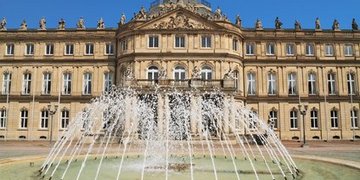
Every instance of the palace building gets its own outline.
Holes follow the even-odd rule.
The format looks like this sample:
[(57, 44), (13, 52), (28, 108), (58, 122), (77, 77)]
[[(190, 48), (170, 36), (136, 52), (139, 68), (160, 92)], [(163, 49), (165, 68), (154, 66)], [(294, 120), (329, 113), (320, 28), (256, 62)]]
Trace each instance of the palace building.
[[(79, 20), (76, 28), (66, 28), (64, 20), (60, 20), (57, 28), (47, 28), (45, 19), (41, 19), (39, 28), (34, 29), (28, 28), (25, 20), (19, 29), (7, 29), (5, 18), (0, 24), (0, 140), (49, 140), (52, 135), (55, 139), (66, 129), (70, 121), (80, 112), (91, 99), (99, 96), (113, 85), (122, 87), (151, 88), (156, 85), (162, 88), (174, 87), (189, 90), (195, 88), (204, 91), (219, 89), (236, 100), (243, 103), (271, 125), (281, 140), (301, 140), (303, 128), (308, 140), (360, 139), (359, 121), (360, 109), (360, 32), (354, 19), (351, 30), (340, 29), (339, 23), (335, 20), (332, 29), (322, 29), (318, 18), (314, 29), (302, 29), (300, 23), (296, 21), (294, 29), (283, 29), (280, 19), (276, 19), (274, 29), (263, 28), (259, 19), (253, 28), (242, 27), (240, 16), (235, 23), (230, 22), (220, 9), (212, 10), (210, 3), (203, 0), (159, 0), (152, 3), (150, 9), (141, 8), (128, 22), (123, 14), (117, 28), (105, 28), (103, 19), (99, 20), (97, 28), (86, 28), (83, 19)], [(58, 107), (55, 113), (49, 111), (49, 105)], [(305, 126), (302, 125), (302, 112), (307, 112), (304, 116)]]

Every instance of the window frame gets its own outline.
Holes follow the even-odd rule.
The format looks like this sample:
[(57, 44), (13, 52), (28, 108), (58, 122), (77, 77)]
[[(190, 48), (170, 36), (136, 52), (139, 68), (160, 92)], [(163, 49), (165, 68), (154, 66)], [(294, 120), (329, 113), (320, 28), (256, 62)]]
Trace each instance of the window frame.
[(269, 120), (270, 126), (273, 130), (277, 130), (279, 128), (278, 125), (278, 111), (274, 110), (271, 110), (269, 113)]
[(201, 38), (201, 43), (200, 41), (201, 45), (201, 48), (207, 49), (211, 49), (212, 47), (212, 36), (210, 35), (202, 35)]
[(31, 93), (31, 88), (32, 74), (29, 72), (25, 73), (23, 75), (22, 89), (21, 94), (24, 95), (30, 95)]
[[(1, 94), (6, 95), (10, 94), (11, 90), (11, 83), (12, 77), (12, 73), (8, 72), (4, 72), (3, 75), (3, 80), (2, 85)], [(9, 78), (6, 78), (7, 77)]]
[(85, 72), (83, 75), (83, 82), (82, 95), (91, 95), (92, 93), (92, 84), (93, 86), (92, 79), (92, 73), (88, 72)]
[(66, 110), (62, 110), (61, 113), (60, 129), (62, 129), (63, 130), (68, 128), (70, 120), (70, 111), (65, 109)]
[(74, 51), (75, 45), (71, 43), (67, 43), (66, 45), (65, 43), (65, 50), (64, 55), (67, 56), (73, 56), (74, 55)]
[(176, 66), (174, 69), (173, 76), (175, 81), (182, 81), (186, 79), (186, 69), (182, 66)]
[(336, 85), (336, 74), (331, 72), (327, 74), (327, 82), (328, 94), (331, 95), (335, 95), (337, 94), (336, 89), (337, 88)]
[(62, 81), (63, 79), (62, 84), (63, 82), (62, 87), (62, 95), (71, 95), (72, 87), (72, 73), (68, 72), (66, 72), (61, 75), (63, 75), (62, 79), (63, 77)]
[(155, 49), (160, 47), (159, 35), (149, 35), (148, 38), (148, 48), (152, 48)]
[(359, 129), (359, 111), (357, 109), (353, 108), (352, 110), (351, 108), (350, 115), (350, 128), (353, 129)]
[(297, 95), (297, 77), (296, 73), (292, 72), (288, 74), (288, 95)]
[(347, 57), (353, 57), (354, 55), (354, 49), (353, 44), (345, 44), (344, 47), (344, 56)]
[(239, 40), (235, 38), (233, 38), (232, 49), (232, 50), (237, 52), (238, 50), (239, 52)]
[(147, 70), (147, 80), (152, 81), (157, 81), (159, 78), (159, 68), (156, 66), (149, 66)]
[(313, 108), (310, 112), (310, 129), (319, 129), (319, 114), (318, 110), (314, 109)]
[(85, 43), (85, 51), (84, 55), (89, 56), (90, 56), (94, 55), (94, 50), (95, 48), (94, 43)]
[(114, 50), (115, 52), (114, 45), (113, 43), (106, 43), (105, 46), (105, 53), (104, 54), (109, 56), (110, 55), (114, 55)]
[(294, 109), (290, 111), (290, 120), (289, 118), (290, 122), (290, 130), (297, 130), (299, 129), (298, 114), (298, 110)]
[(42, 95), (49, 95), (51, 94), (52, 74), (50, 72), (47, 72), (43, 73), (42, 89)]
[(339, 115), (338, 110), (334, 109), (330, 111), (330, 125), (331, 129), (339, 129)]
[[(14, 56), (15, 50), (15, 44), (13, 43), (7, 43), (5, 49), (6, 47), (5, 52), (5, 56)], [(10, 48), (10, 52), (9, 54), (9, 50)]]
[(355, 73), (353, 73), (349, 72), (349, 74), (348, 72), (346, 76), (347, 78), (347, 82), (346, 80), (347, 86), (347, 90), (349, 95), (356, 95), (357, 91), (356, 93), (356, 80)]
[(179, 49), (184, 49), (186, 46), (186, 40), (185, 35), (175, 35), (174, 40), (174, 48)]
[(245, 55), (250, 56), (254, 56), (256, 53), (256, 48), (255, 43), (251, 42), (247, 43), (246, 42), (245, 49)]
[(287, 43), (285, 46), (286, 57), (287, 56), (295, 56), (296, 54), (296, 50), (295, 46), (296, 48), (295, 44), (291, 43)]
[(317, 78), (315, 73), (312, 72), (308, 74), (308, 94), (311, 95), (317, 95), (316, 79)]
[(44, 55), (47, 56), (53, 56), (54, 54), (54, 44), (50, 43), (46, 43), (48, 44), (45, 44), (45, 51)]
[(327, 57), (331, 57), (335, 55), (334, 49), (334, 45), (332, 44), (325, 44), (324, 47), (325, 48), (324, 51), (324, 55)]
[(247, 75), (247, 82), (248, 80), (247, 87), (247, 95), (253, 96), (256, 95), (256, 74), (253, 72), (248, 72)]
[(6, 129), (7, 127), (7, 111), (4, 107), (3, 109), (0, 109), (0, 129)]
[(33, 56), (35, 52), (35, 45), (32, 43), (27, 43), (25, 46), (25, 56)]
[(40, 123), (39, 125), (40, 129), (48, 129), (49, 125), (49, 111), (47, 110), (42, 110), (40, 113), (40, 120), (39, 124)]
[(20, 120), (19, 129), (26, 129), (28, 128), (29, 112), (27, 109), (24, 109), (20, 111)]
[(105, 72), (103, 78), (104, 76), (104, 82), (103, 91), (105, 92), (110, 91), (111, 88), (113, 84), (113, 73), (111, 72)]
[(266, 55), (269, 56), (275, 56), (276, 52), (276, 44), (272, 42), (270, 42), (266, 44)]
[(273, 96), (277, 95), (277, 79), (276, 81), (277, 76), (275, 72), (269, 72), (267, 76), (267, 89), (268, 95)]
[(310, 56), (308, 57), (312, 56), (315, 56), (315, 45), (312, 43), (306, 43), (305, 48), (305, 56)]
[(213, 79), (213, 70), (210, 66), (206, 65), (202, 67), (200, 72), (201, 76), (201, 80), (205, 81), (209, 81)]

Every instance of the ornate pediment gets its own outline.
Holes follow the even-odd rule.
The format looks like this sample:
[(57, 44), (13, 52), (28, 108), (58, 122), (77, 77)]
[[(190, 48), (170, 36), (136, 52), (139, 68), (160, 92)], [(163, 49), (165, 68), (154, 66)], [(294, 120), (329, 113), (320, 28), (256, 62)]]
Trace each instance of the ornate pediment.
[(211, 22), (207, 22), (207, 20), (199, 17), (193, 16), (189, 13), (181, 11), (178, 11), (174, 13), (171, 13), (162, 17), (154, 19), (138, 29), (214, 29), (214, 27), (218, 25), (216, 24)]

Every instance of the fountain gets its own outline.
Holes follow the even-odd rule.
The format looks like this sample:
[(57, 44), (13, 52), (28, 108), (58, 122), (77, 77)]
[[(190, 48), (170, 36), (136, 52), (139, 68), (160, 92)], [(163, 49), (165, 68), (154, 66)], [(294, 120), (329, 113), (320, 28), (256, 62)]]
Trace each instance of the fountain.
[(113, 88), (113, 90), (91, 101), (87, 108), (77, 116), (55, 144), (36, 175), (44, 179), (162, 179), (211, 179), (294, 179), (301, 176), (295, 163), (272, 129), (240, 102), (236, 102), (231, 95), (227, 95), (219, 91), (208, 92), (169, 90), (156, 89), (152, 91), (140, 91), (129, 89)]

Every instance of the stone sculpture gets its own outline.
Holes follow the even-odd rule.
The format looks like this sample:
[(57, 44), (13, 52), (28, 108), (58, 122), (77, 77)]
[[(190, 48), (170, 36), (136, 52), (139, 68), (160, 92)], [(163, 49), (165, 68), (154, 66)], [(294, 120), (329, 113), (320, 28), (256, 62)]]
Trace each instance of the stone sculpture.
[(39, 30), (46, 30), (46, 20), (44, 17), (40, 19), (39, 24)]
[(83, 18), (84, 17), (80, 17), (80, 18), (77, 23), (77, 29), (85, 29), (86, 27), (85, 26), (85, 22)]
[(97, 25), (97, 29), (105, 29), (105, 24), (103, 18), (100, 18), (100, 20), (98, 20)]
[(6, 27), (7, 22), (5, 17), (3, 17), (2, 21), (0, 23), (0, 30), (7, 30)]
[(65, 23), (66, 23), (64, 19), (62, 17), (58, 23), (58, 30), (65, 30)]
[(24, 20), (23, 20), (20, 26), (19, 30), (23, 30), (23, 31), (27, 30), (27, 22)]

